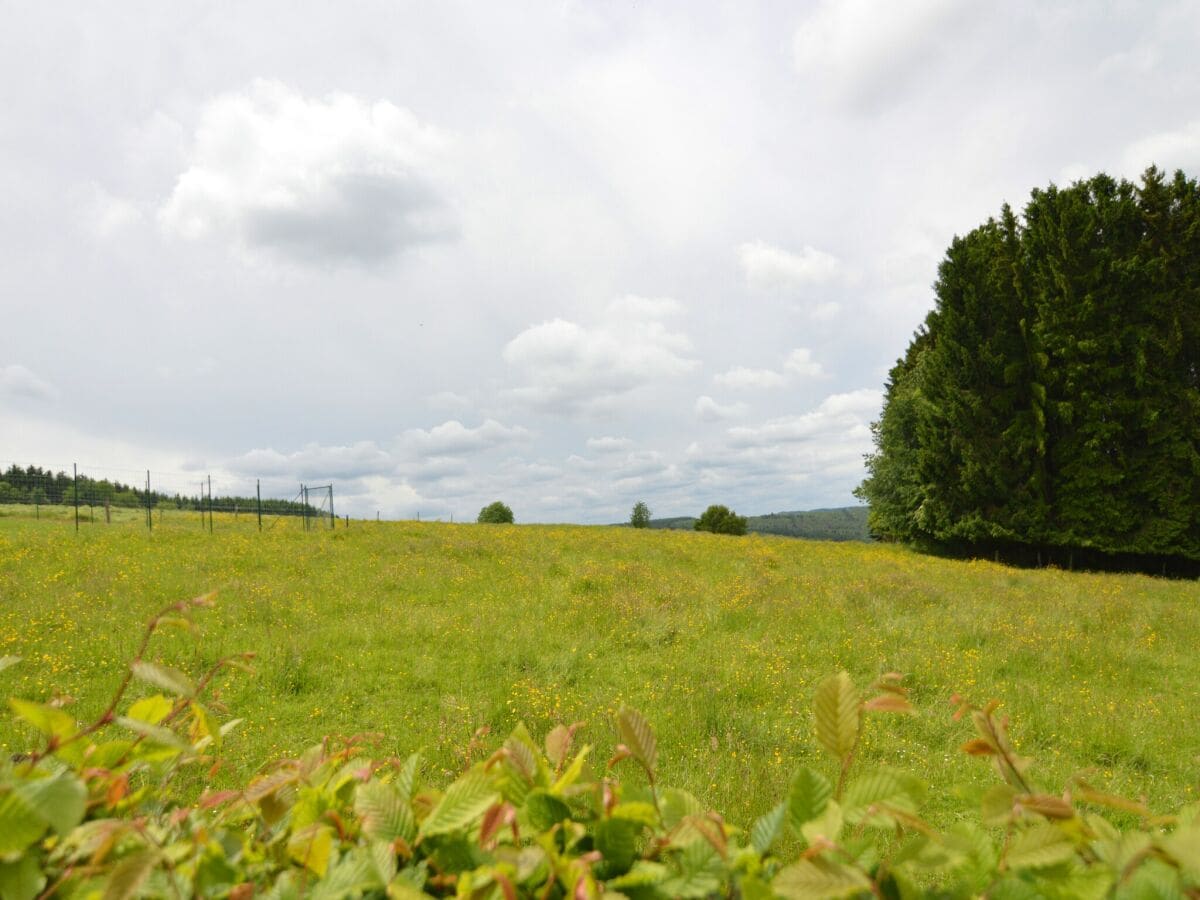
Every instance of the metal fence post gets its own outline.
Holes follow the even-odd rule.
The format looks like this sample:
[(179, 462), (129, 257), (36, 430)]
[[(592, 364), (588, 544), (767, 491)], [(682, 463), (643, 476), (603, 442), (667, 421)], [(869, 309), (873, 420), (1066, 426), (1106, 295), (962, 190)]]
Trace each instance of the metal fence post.
[(78, 478), (77, 463), (73, 463), (74, 495), (74, 509), (75, 531), (78, 532), (79, 528), (79, 499)]
[(256, 494), (257, 512), (258, 530), (262, 532), (262, 516), (261, 493), (261, 483), (259, 479), (256, 479)]

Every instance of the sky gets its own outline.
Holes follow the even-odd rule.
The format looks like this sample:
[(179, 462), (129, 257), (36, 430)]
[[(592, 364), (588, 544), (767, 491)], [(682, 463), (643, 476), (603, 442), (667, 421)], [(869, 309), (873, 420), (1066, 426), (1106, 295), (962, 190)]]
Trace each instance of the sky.
[(951, 240), (1041, 188), (1102, 172), (1135, 179), (1148, 164), (1200, 173), (1200, 2), (870, 0), (801, 3), (707, 2), (174, 2), (4, 4), (0, 78), (0, 461), (80, 469), (187, 493), (209, 475), (215, 492), (294, 496), (300, 483), (334, 483), (339, 513), (472, 520), (484, 504), (502, 498), (521, 522), (617, 522), (643, 499), (656, 516), (695, 515), (714, 502), (747, 514), (853, 505), (887, 373), (933, 304), (937, 266)]

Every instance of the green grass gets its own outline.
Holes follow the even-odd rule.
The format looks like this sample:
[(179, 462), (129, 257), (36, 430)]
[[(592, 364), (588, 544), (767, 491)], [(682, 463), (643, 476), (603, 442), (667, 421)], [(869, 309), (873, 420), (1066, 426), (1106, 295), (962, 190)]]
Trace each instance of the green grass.
[[(389, 753), (424, 749), (437, 768), (451, 770), (477, 727), (491, 726), (493, 743), (522, 719), (537, 734), (560, 721), (588, 720), (584, 736), (606, 754), (614, 742), (608, 715), (622, 700), (639, 708), (658, 730), (664, 782), (691, 790), (736, 822), (746, 823), (781, 795), (797, 763), (825, 766), (812, 741), (811, 695), (822, 677), (846, 667), (860, 684), (886, 670), (905, 672), (920, 716), (870, 721), (863, 756), (919, 772), (943, 797), (952, 783), (988, 783), (987, 766), (957, 753), (968, 726), (950, 721), (952, 692), (980, 701), (1003, 698), (1022, 752), (1038, 759), (1034, 774), (1053, 790), (1072, 772), (1094, 768), (1096, 781), (1165, 810), (1196, 797), (1199, 619), (1197, 583), (1132, 576), (1020, 570), (924, 557), (898, 547), (608, 528), (353, 522), (349, 528), (307, 533), (286, 519), (260, 534), (252, 517), (217, 517), (215, 535), (202, 532), (196, 517), (168, 514), (151, 535), (135, 523), (85, 525), (77, 535), (67, 520), (0, 517), (0, 654), (20, 654), (26, 661), (0, 675), (0, 694), (36, 699), (68, 693), (80, 719), (101, 710), (136, 645), (144, 619), (170, 601), (218, 588), (218, 609), (201, 615), (202, 640), (172, 633), (158, 639), (153, 657), (194, 672), (237, 650), (257, 651), (256, 674), (221, 679), (221, 699), (246, 722), (232, 740), (225, 780), (243, 776), (273, 756), (296, 752), (330, 733), (383, 732)], [(3, 722), (0, 743), (8, 753), (25, 746), (30, 735)], [(933, 800), (935, 818), (961, 803)]]

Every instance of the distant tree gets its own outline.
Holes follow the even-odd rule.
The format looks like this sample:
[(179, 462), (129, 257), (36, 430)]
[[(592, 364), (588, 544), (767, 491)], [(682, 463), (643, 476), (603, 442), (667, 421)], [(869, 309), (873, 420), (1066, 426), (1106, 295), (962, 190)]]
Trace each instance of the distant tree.
[(503, 524), (512, 524), (514, 521), (514, 516), (510, 507), (500, 501), (495, 501), (481, 509), (477, 519), (478, 523)]
[(694, 528), (698, 531), (705, 531), (718, 534), (745, 535), (747, 531), (747, 521), (746, 517), (739, 516), (724, 505), (710, 505), (696, 522)]
[(646, 503), (642, 501), (638, 501), (634, 506), (632, 510), (630, 521), (631, 526), (635, 528), (648, 528), (650, 523), (651, 516), (651, 512)]

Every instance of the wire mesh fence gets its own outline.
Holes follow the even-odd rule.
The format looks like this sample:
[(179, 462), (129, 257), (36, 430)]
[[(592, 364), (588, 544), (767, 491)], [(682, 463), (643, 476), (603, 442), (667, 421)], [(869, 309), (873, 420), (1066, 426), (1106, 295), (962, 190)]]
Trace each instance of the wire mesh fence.
[(334, 505), (334, 484), (330, 482), (318, 485), (298, 484), (276, 477), (244, 477), (227, 473), (207, 474), (70, 465), (47, 466), (0, 460), (0, 516), (23, 516), (38, 519), (61, 520), (77, 529), (97, 524), (134, 526), (152, 530), (157, 527), (201, 527), (211, 532), (220, 527), (256, 528), (299, 527), (308, 530), (349, 525), (349, 518), (338, 519)]

